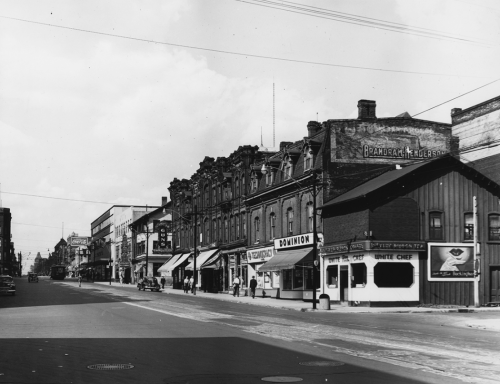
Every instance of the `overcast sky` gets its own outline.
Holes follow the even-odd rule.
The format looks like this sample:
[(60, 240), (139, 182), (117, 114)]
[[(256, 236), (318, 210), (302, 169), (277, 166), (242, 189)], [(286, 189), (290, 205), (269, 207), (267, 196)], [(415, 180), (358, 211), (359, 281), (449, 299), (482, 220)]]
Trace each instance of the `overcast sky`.
[[(270, 2), (223, 0), (94, 1), (4, 0), (0, 4), (0, 176), (2, 206), (11, 208), (16, 252), (47, 255), (61, 237), (63, 221), (65, 238), (71, 231), (90, 236), (90, 223), (113, 204), (159, 205), (173, 178), (189, 178), (205, 156), (227, 156), (241, 145), (260, 145), (261, 126), (265, 146), (273, 146), (273, 81), (276, 88), (276, 146), (281, 141), (296, 141), (307, 135), (307, 121), (358, 117), (356, 105), (359, 99), (377, 100), (377, 117), (394, 116), (406, 111), (413, 115), (500, 78), (500, 4), (493, 0), (296, 0), (296, 4), (309, 7), (278, 9), (271, 3), (294, 4), (274, 0)], [(465, 108), (500, 95), (499, 81), (417, 117), (450, 123), (450, 108)], [(19, 195), (24, 194), (104, 202), (109, 204), (83, 203)], [(343, 12), (344, 22), (330, 18), (331, 12)]]

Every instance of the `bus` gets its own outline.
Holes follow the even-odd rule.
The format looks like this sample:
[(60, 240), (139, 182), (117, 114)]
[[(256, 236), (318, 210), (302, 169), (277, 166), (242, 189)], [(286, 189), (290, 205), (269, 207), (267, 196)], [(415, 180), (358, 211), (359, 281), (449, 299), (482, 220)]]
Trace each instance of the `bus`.
[(50, 278), (56, 280), (63, 280), (66, 276), (66, 267), (63, 265), (55, 265), (51, 267), (51, 269)]

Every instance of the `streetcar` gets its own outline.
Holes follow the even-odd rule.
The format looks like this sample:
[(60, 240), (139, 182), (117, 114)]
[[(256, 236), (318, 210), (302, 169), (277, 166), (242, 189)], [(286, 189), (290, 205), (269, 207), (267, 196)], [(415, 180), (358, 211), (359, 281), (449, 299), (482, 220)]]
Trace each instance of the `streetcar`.
[(63, 265), (55, 265), (51, 267), (51, 269), (50, 278), (54, 280), (63, 280), (66, 276), (66, 267)]

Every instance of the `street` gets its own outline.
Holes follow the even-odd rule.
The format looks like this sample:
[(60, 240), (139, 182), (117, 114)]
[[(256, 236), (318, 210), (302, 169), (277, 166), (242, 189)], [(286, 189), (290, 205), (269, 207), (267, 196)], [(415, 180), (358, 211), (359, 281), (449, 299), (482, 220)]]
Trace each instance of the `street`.
[[(229, 383), (292, 382), (301, 380), (305, 383), (495, 383), (500, 375), (500, 333), (464, 327), (466, 320), (499, 318), (500, 313), (349, 313), (303, 312), (214, 300), (192, 296), (139, 291), (129, 287), (112, 287), (84, 282), (81, 288), (73, 281), (52, 281), (45, 277), (38, 283), (28, 283), (26, 278), (16, 279), (17, 295), (0, 297), (0, 383)], [(115, 369), (89, 369), (99, 363)]]

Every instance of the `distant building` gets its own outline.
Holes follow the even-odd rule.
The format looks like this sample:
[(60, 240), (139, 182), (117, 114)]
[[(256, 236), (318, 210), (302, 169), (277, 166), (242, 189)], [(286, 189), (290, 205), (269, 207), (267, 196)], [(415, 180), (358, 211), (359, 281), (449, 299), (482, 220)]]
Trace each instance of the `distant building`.
[(12, 216), (9, 208), (0, 208), (0, 273), (5, 274), (9, 274), (13, 273), (13, 262), (12, 258), (13, 254), (11, 250), (11, 222)]

